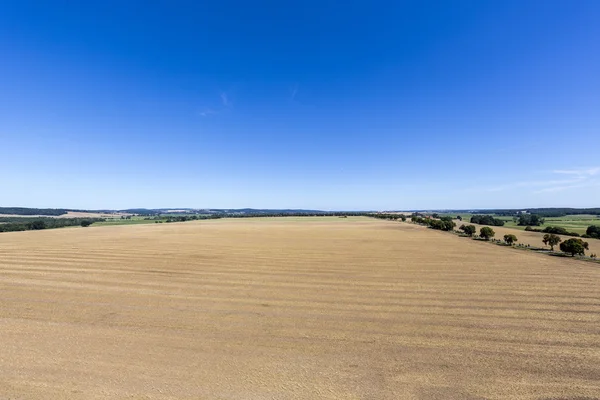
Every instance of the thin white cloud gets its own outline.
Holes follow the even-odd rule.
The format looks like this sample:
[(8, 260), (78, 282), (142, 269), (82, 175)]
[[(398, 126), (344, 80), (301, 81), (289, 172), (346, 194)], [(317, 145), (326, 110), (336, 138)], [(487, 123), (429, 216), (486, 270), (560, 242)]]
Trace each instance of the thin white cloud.
[(228, 107), (231, 105), (231, 102), (226, 92), (221, 92), (220, 96), (223, 106)]
[(214, 109), (207, 108), (200, 112), (200, 116), (205, 117), (212, 115), (217, 114), (217, 111), (213, 110)]
[(600, 186), (600, 181), (591, 181), (580, 184), (567, 185), (561, 186), (557, 186), (549, 187), (534, 191), (533, 193), (542, 193), (557, 192), (571, 189), (589, 187), (595, 187)]
[(600, 167), (592, 167), (590, 168), (583, 168), (559, 170), (551, 171), (556, 175), (564, 175), (571, 176), (567, 179), (552, 179), (537, 181), (525, 181), (513, 182), (485, 189), (487, 192), (496, 192), (514, 189), (527, 188), (533, 189), (531, 193), (543, 193), (563, 191), (576, 188), (600, 186), (600, 181), (592, 179), (600, 173)]
[(563, 170), (554, 170), (553, 173), (558, 174), (576, 175), (591, 176), (597, 175), (600, 171), (600, 167), (594, 167), (592, 168), (575, 169)]
[(528, 187), (537, 187), (544, 186), (561, 185), (570, 184), (581, 181), (581, 178), (574, 178), (576, 179), (560, 180), (532, 181), (524, 181), (511, 183), (494, 187), (488, 188), (487, 191), (495, 192), (500, 191), (517, 188)]
[(291, 91), (291, 100), (294, 101), (296, 96), (298, 92), (299, 86), (300, 85), (296, 84), (291, 88), (290, 93)]
[(231, 109), (233, 104), (227, 92), (222, 90), (219, 94), (221, 105), (216, 105), (212, 103), (213, 107), (206, 107), (202, 109), (197, 114), (202, 117), (208, 117), (216, 114), (220, 114), (225, 113), (230, 109)]

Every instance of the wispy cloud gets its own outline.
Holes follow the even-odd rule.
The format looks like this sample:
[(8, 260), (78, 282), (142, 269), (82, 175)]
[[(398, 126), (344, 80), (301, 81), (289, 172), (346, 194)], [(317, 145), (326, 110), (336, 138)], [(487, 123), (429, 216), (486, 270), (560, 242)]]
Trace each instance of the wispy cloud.
[(555, 185), (563, 185), (578, 182), (580, 178), (574, 179), (554, 180), (532, 181), (524, 181), (514, 182), (506, 184), (493, 187), (487, 188), (487, 191), (495, 192), (502, 191), (515, 188), (528, 187), (539, 187)]
[(221, 105), (215, 102), (217, 101), (211, 103), (211, 107), (205, 107), (201, 109), (197, 114), (202, 117), (207, 117), (218, 114), (225, 114), (233, 108), (233, 103), (227, 91), (221, 91), (218, 93)]
[(566, 170), (554, 170), (553, 173), (558, 174), (574, 175), (583, 176), (592, 176), (596, 175), (600, 173), (600, 167), (595, 167), (591, 168), (572, 169)]
[(205, 109), (199, 113), (201, 115), (199, 116), (206, 117), (212, 115), (219, 113), (218, 112), (212, 109), (208, 108), (206, 109)]
[(224, 107), (229, 107), (231, 106), (231, 102), (226, 92), (221, 92), (220, 95), (221, 101)]
[(299, 89), (299, 85), (297, 84), (296, 84), (290, 89), (291, 99), (293, 101), (294, 101)]
[[(496, 192), (514, 189), (531, 189), (531, 193), (542, 193), (557, 192), (576, 188), (600, 186), (600, 181), (594, 177), (600, 174), (600, 167), (593, 167), (589, 168), (579, 168), (551, 171), (555, 178), (553, 179), (530, 181), (518, 181), (487, 188), (486, 191), (491, 192)], [(556, 179), (557, 175), (568, 175), (563, 179)]]
[(536, 190), (532, 193), (540, 193), (557, 192), (566, 190), (571, 189), (589, 187), (593, 187), (600, 186), (600, 181), (596, 180), (589, 180), (591, 181), (586, 181), (579, 184), (575, 184), (559, 186), (553, 186)]

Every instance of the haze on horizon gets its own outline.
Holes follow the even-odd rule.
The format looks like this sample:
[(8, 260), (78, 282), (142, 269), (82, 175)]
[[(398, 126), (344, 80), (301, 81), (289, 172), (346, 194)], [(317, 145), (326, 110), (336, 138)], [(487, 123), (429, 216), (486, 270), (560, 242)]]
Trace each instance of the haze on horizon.
[(194, 2), (162, 3), (103, 1), (62, 4), (38, 1), (3, 2), (0, 6), (0, 149), (0, 206), (104, 209), (189, 207), (200, 208), (295, 208), (331, 210), (525, 208), (530, 207), (597, 207), (600, 194), (600, 27), (600, 2), (576, 1), (438, 2), (426, 5), (409, 2), (340, 3), (327, 1), (282, 2)]

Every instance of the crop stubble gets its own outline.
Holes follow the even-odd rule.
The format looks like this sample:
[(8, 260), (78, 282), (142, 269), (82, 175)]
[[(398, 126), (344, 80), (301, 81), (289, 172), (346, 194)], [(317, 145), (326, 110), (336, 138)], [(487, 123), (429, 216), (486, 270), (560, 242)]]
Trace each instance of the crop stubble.
[(247, 219), (7, 233), (0, 235), (0, 398), (21, 399), (71, 398), (76, 399), (127, 398), (165, 399), (497, 399), (600, 398), (600, 268), (595, 264), (550, 257), (487, 244), (409, 224), (358, 218), (322, 219)]

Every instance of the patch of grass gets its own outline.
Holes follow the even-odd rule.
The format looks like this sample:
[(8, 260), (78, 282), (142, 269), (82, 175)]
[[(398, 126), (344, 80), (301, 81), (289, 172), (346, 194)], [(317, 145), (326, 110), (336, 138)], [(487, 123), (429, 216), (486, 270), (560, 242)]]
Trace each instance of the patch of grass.
[[(573, 232), (584, 234), (590, 225), (596, 225), (600, 226), (600, 218), (590, 215), (573, 215), (561, 217), (546, 218), (544, 224), (535, 228), (543, 229), (550, 226), (561, 227)], [(524, 230), (526, 226), (520, 226), (511, 219), (511, 220), (505, 223), (505, 227), (513, 228), (515, 229)]]
[(128, 225), (151, 224), (156, 222), (153, 220), (146, 220), (142, 218), (122, 219), (116, 218), (114, 219), (108, 219), (103, 222), (97, 222), (91, 225), (94, 226), (107, 226), (124, 225)]

